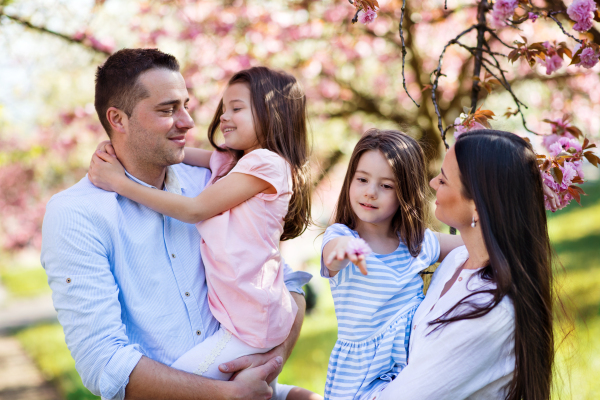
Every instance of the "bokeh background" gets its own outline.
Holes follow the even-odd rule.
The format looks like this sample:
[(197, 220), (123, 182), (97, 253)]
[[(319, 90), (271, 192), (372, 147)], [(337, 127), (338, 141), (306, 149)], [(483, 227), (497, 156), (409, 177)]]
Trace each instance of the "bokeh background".
[[(475, 21), (476, 1), (450, 1), (446, 12), (442, 0), (407, 0), (405, 25), (406, 41), (406, 86), (421, 107), (416, 107), (403, 90), (401, 70), (402, 59), (398, 25), (402, 1), (380, 0), (380, 15), (371, 25), (351, 24), (355, 9), (345, 0), (223, 0), (205, 1), (183, 0), (0, 0), (0, 399), (95, 399), (82, 385), (56, 319), (45, 274), (39, 262), (42, 222), (47, 199), (84, 177), (96, 143), (106, 138), (93, 109), (94, 71), (110, 53), (124, 47), (157, 47), (178, 57), (192, 98), (191, 111), (197, 127), (188, 133), (188, 144), (207, 148), (206, 129), (228, 78), (238, 70), (259, 64), (291, 72), (302, 82), (309, 100), (310, 124), (313, 138), (314, 226), (299, 238), (281, 244), (286, 260), (295, 268), (315, 273), (309, 289), (314, 306), (307, 316), (300, 339), (280, 378), (282, 382), (299, 385), (323, 393), (328, 357), (336, 337), (336, 322), (328, 283), (318, 276), (320, 237), (335, 205), (350, 153), (360, 134), (370, 127), (402, 129), (419, 140), (426, 152), (432, 176), (438, 170), (444, 152), (427, 86), (444, 44)], [(600, 183), (597, 169), (586, 163), (583, 205), (573, 204), (549, 217), (551, 239), (557, 254), (556, 285), (568, 316), (558, 316), (557, 363), (555, 398), (600, 399), (600, 382), (595, 376), (600, 367), (600, 232)], [(519, 62), (503, 65), (517, 95), (530, 107), (524, 111), (529, 125), (536, 132), (550, 134), (550, 125), (542, 121), (570, 115), (574, 124), (595, 141), (600, 135), (600, 66), (589, 70), (566, 66), (550, 77), (542, 69)], [(466, 51), (451, 47), (446, 55), (438, 93), (440, 110), (446, 124), (451, 124), (470, 102), (473, 61)], [(498, 89), (481, 93), (480, 103), (497, 114), (492, 126), (525, 135), (542, 151), (539, 138), (525, 132), (518, 118), (500, 116), (513, 104), (508, 92)], [(541, 20), (498, 32), (509, 43), (521, 36), (534, 40), (566, 40), (559, 29)], [(564, 9), (562, 1), (550, 0), (538, 5)], [(597, 40), (599, 23), (588, 34)]]

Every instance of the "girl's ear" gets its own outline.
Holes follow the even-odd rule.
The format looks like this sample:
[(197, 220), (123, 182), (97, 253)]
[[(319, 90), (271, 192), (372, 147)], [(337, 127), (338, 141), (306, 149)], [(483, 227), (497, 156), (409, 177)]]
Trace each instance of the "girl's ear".
[(125, 112), (114, 107), (110, 107), (106, 112), (106, 116), (108, 121), (111, 126), (112, 130), (118, 134), (128, 134), (128, 118), (129, 118)]

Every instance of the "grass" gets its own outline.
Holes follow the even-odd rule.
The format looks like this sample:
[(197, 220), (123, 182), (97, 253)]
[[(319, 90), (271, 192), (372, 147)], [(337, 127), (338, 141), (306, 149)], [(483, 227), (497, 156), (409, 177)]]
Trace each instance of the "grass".
[[(597, 373), (600, 369), (600, 262), (600, 181), (590, 184), (583, 186), (588, 195), (582, 198), (583, 208), (575, 203), (555, 214), (549, 213), (549, 230), (551, 241), (564, 268), (559, 267), (556, 273), (557, 287), (568, 312), (572, 317), (573, 332), (557, 347), (555, 388), (553, 398), (590, 399), (600, 398), (600, 382), (597, 378)], [(280, 377), (280, 382), (301, 386), (319, 393), (323, 393), (329, 354), (336, 340), (337, 326), (330, 293), (326, 285), (319, 295), (317, 307), (306, 319), (298, 342)], [(97, 399), (83, 387), (74, 367), (74, 363), (66, 347), (61, 327), (56, 324), (29, 328), (18, 332), (17, 336), (48, 379), (54, 382), (68, 400)], [(38, 293), (43, 289), (47, 290), (44, 271), (38, 270), (2, 272), (3, 281), (10, 291), (23, 296)]]
[(16, 267), (10, 268), (4, 267), (0, 269), (0, 279), (12, 297), (30, 297), (46, 293), (50, 293), (50, 289), (47, 282), (47, 277), (45, 272), (42, 267), (34, 268), (23, 268)]

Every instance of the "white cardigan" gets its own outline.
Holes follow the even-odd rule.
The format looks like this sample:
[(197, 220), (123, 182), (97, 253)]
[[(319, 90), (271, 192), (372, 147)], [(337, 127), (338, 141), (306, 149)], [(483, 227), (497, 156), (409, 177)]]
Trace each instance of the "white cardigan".
[[(449, 400), (472, 399), (505, 399), (507, 386), (511, 381), (514, 369), (514, 308), (511, 300), (506, 296), (493, 310), (483, 317), (453, 322), (428, 335), (432, 328), (429, 323), (441, 316), (464, 297), (476, 290), (494, 285), (479, 278), (476, 270), (462, 270), (458, 278), (446, 294), (439, 298), (444, 286), (457, 270), (468, 259), (468, 253), (464, 245), (449, 253), (434, 274), (426, 296), (414, 316), (409, 348), (408, 364), (383, 392), (373, 398), (379, 400), (422, 399)], [(477, 295), (468, 300), (482, 304), (489, 300), (489, 295)]]

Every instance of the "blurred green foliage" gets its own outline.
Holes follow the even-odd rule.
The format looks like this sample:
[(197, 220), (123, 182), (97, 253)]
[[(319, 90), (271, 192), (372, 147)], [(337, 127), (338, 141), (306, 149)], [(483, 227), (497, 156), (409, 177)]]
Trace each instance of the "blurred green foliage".
[(2, 283), (11, 294), (16, 297), (26, 297), (35, 296), (40, 294), (49, 293), (50, 289), (47, 282), (47, 277), (44, 269), (40, 267), (36, 268), (7, 268), (5, 267), (0, 269), (0, 278)]

